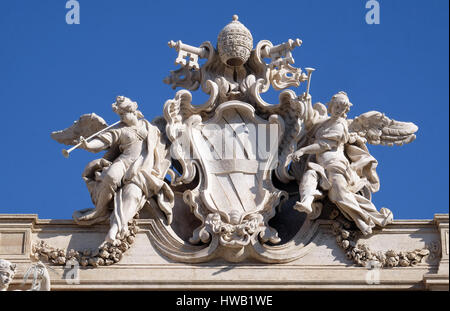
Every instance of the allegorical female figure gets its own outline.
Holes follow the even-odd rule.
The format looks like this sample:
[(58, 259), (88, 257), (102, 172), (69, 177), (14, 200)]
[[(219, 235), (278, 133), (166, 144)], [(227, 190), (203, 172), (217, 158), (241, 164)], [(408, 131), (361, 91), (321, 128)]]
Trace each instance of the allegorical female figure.
[(350, 132), (347, 117), (347, 113), (352, 105), (344, 91), (333, 96), (328, 106), (328, 112), (330, 116), (317, 125), (313, 132), (313, 139), (312, 143), (301, 148), (293, 154), (293, 161), (299, 161), (304, 154), (312, 155), (308, 160), (306, 170), (299, 185), (300, 199), (294, 208), (308, 214), (313, 212), (313, 201), (322, 195), (321, 190), (328, 190), (328, 197), (340, 210), (345, 217), (353, 221), (365, 236), (372, 233), (372, 229), (375, 225), (384, 226), (392, 222), (393, 216), (390, 210), (382, 208), (379, 212), (370, 200), (370, 193), (379, 190), (379, 179), (375, 170), (378, 162), (369, 153), (365, 144), (365, 139), (354, 132)]
[(110, 229), (104, 241), (117, 245), (120, 239), (124, 238), (128, 231), (128, 224), (149, 199), (155, 198), (158, 206), (165, 214), (169, 224), (172, 219), (172, 209), (174, 202), (174, 193), (164, 179), (171, 162), (165, 158), (165, 147), (161, 141), (161, 134), (158, 128), (145, 120), (136, 103), (120, 95), (112, 106), (114, 112), (118, 114), (120, 118), (119, 124), (102, 132), (90, 140), (80, 137), (81, 148), (96, 153), (104, 150), (108, 150), (104, 156), (89, 163), (83, 172), (83, 176), (89, 190), (95, 208), (85, 209), (74, 213), (73, 217), (76, 223), (83, 225), (88, 225), (105, 221), (109, 218), (110, 222)]

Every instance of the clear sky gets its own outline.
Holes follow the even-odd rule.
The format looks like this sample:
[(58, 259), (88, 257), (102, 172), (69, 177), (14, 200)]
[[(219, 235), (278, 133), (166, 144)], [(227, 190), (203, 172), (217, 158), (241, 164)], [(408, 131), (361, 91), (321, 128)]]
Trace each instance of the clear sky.
[[(449, 14), (449, 0), (380, 0), (380, 25), (366, 24), (366, 0), (234, 1), (210, 1), (80, 0), (80, 25), (66, 25), (66, 0), (1, 0), (0, 5), (0, 48), (1, 148), (0, 213), (33, 213), (42, 218), (69, 219), (75, 210), (93, 206), (81, 175), (86, 164), (98, 156), (82, 150), (75, 151), (68, 160), (61, 155), (62, 146), (50, 138), (50, 133), (67, 127), (82, 114), (95, 112), (111, 123), (118, 121), (110, 105), (117, 95), (124, 95), (138, 102), (147, 120), (162, 114), (163, 103), (174, 96), (175, 91), (161, 81), (175, 68), (176, 51), (166, 46), (169, 40), (179, 40), (197, 46), (208, 40), (215, 45), (218, 34), (235, 13), (252, 33), (255, 42), (266, 39), (278, 44), (297, 37), (303, 40), (303, 46), (294, 50), (293, 55), (298, 67), (315, 67), (311, 88), (313, 101), (327, 102), (334, 93), (343, 90), (347, 92), (353, 105), (349, 118), (370, 110), (378, 110), (395, 119), (415, 122), (419, 127), (416, 141), (403, 147), (368, 146), (379, 162), (378, 171), (381, 181), (381, 190), (372, 197), (378, 208), (386, 207), (392, 210), (396, 219), (432, 219), (435, 213), (448, 213), (449, 188)], [(193, 93), (193, 102), (200, 105), (206, 97), (200, 90)], [(262, 94), (266, 101), (277, 104), (278, 92)], [(304, 92), (304, 85), (295, 91)]]

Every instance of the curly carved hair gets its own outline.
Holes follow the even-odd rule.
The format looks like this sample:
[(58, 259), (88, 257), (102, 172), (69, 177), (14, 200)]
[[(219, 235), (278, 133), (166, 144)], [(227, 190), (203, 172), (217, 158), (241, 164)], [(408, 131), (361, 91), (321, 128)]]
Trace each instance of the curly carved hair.
[(112, 104), (112, 108), (115, 113), (119, 114), (122, 112), (126, 112), (135, 113), (138, 118), (142, 118), (144, 117), (142, 113), (138, 110), (137, 111), (138, 105), (138, 104), (130, 99), (124, 96), (117, 96), (116, 98), (116, 102)]
[(349, 100), (347, 93), (343, 91), (341, 91), (334, 95), (333, 95), (330, 101), (329, 103), (328, 101), (328, 106), (327, 110), (329, 114), (331, 114), (333, 110), (334, 106), (339, 105), (344, 105), (347, 107), (346, 111), (347, 113), (352, 105), (352, 104)]

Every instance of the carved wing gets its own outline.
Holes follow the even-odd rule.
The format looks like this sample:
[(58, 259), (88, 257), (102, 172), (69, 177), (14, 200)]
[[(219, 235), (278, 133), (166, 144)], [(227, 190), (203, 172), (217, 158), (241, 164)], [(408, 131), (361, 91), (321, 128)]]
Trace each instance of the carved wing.
[(397, 121), (389, 118), (382, 113), (377, 111), (369, 111), (359, 116), (352, 120), (348, 119), (349, 125), (349, 132), (353, 132), (366, 139), (368, 143), (375, 145), (387, 145), (389, 146), (406, 144), (412, 142), (416, 137), (415, 132), (417, 132), (418, 128), (414, 123)]
[(55, 140), (60, 143), (67, 145), (76, 145), (81, 135), (86, 138), (108, 126), (104, 119), (94, 113), (89, 114), (85, 114), (83, 115), (69, 127), (63, 130), (51, 132), (51, 138)]

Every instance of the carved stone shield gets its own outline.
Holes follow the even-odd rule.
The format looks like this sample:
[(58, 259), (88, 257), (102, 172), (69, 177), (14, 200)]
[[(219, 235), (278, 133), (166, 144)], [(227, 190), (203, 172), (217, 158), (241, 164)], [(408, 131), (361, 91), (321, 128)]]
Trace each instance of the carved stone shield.
[[(183, 190), (183, 200), (201, 223), (192, 233), (189, 243), (182, 242), (169, 226), (161, 226), (162, 222), (154, 228), (157, 237), (171, 237), (167, 239), (154, 238), (154, 241), (159, 250), (174, 260), (193, 263), (208, 261), (215, 257), (222, 257), (229, 261), (240, 261), (248, 257), (267, 262), (287, 262), (305, 254), (304, 247), (314, 235), (315, 229), (309, 225), (303, 227), (291, 241), (279, 246), (272, 245), (280, 242), (277, 231), (267, 223), (276, 215), (276, 209), (289, 194), (276, 188), (272, 182), (272, 176), (280, 167), (285, 168), (285, 153), (280, 151), (280, 146), (290, 146), (292, 133), (285, 135), (285, 122), (295, 120), (290, 114), (286, 114), (290, 119), (284, 120), (283, 111), (290, 111), (291, 101), (294, 95), (287, 91), (280, 96), (280, 105), (263, 107), (258, 110), (251, 104), (236, 100), (227, 101), (216, 105), (210, 102), (197, 106), (191, 105), (192, 96), (187, 90), (180, 90), (173, 100), (168, 100), (164, 106), (165, 132), (171, 143), (171, 157), (181, 165), (173, 172), (172, 185), (192, 184), (194, 186)], [(290, 124), (290, 128), (301, 129)]]
[(283, 120), (278, 116), (272, 116), (266, 121), (255, 114), (255, 109), (249, 104), (238, 101), (229, 101), (216, 108), (214, 117), (204, 122), (194, 115), (185, 123), (189, 124), (187, 132), (194, 158), (197, 159), (201, 177), (199, 186), (192, 192), (186, 194), (185, 201), (194, 208), (196, 214), (203, 222), (202, 226), (195, 231), (192, 242), (205, 241), (209, 240), (211, 235), (219, 235), (221, 245), (233, 247), (241, 247), (248, 244), (253, 235), (259, 235), (263, 240), (275, 242), (279, 241), (276, 231), (268, 226), (267, 222), (273, 215), (273, 209), (282, 196), (282, 191), (274, 188), (271, 182), (271, 173), (277, 162), (278, 146), (278, 140), (283, 131)]
[(271, 186), (270, 179), (270, 173), (277, 161), (278, 139), (283, 127), (279, 118), (272, 123), (266, 121), (255, 115), (253, 107), (243, 102), (232, 101), (223, 104), (217, 108), (215, 117), (204, 123), (202, 122), (195, 123), (190, 132), (194, 154), (199, 160), (204, 178), (204, 187), (201, 192), (201, 198), (204, 205), (211, 213), (219, 213), (222, 219), (230, 223), (240, 223), (246, 216), (263, 211), (270, 197), (270, 192), (274, 190)]

